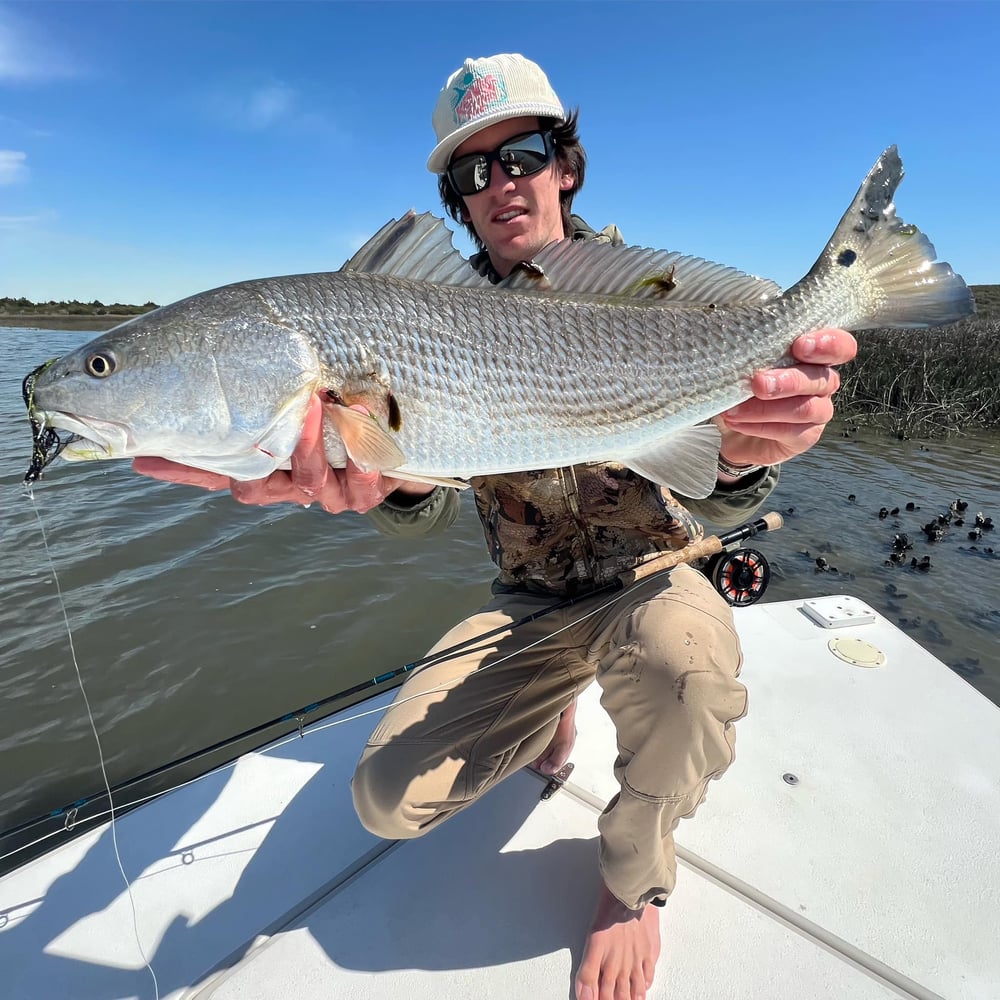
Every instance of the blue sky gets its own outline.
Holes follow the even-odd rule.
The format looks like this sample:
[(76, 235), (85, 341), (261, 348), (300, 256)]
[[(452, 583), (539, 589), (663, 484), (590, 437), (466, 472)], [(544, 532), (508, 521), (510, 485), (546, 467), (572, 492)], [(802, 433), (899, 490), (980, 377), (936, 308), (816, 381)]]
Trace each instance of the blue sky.
[(587, 182), (574, 207), (596, 227), (617, 221), (628, 241), (698, 254), (791, 284), (809, 269), (881, 149), (896, 142), (908, 173), (895, 199), (899, 216), (927, 231), (941, 255), (972, 283), (1000, 283), (1000, 4), (990, 2), (686, 3), (574, 2), (158, 3), (0, 2), (0, 296), (163, 303), (222, 283), (267, 275), (335, 269), (382, 223), (410, 209), (440, 211), (433, 177), (424, 168), (433, 140), (429, 119), (438, 90), (464, 57), (518, 50), (542, 64), (565, 105), (581, 108), (580, 129), (589, 157)]

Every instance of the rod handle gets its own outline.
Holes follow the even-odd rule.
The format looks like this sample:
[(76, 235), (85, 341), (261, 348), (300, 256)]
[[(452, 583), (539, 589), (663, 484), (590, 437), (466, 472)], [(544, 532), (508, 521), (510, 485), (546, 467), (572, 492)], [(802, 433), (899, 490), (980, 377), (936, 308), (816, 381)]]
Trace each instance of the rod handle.
[(783, 526), (783, 516), (775, 511), (766, 514), (752, 525), (731, 534), (728, 541), (716, 535), (707, 536), (680, 549), (657, 556), (619, 575), (618, 579), (623, 587), (627, 587), (654, 574), (681, 564), (713, 555), (722, 551), (734, 540), (745, 538), (766, 530), (777, 530)]
[(766, 528), (761, 530), (777, 530), (783, 527), (784, 521), (783, 516), (776, 511), (771, 511), (764, 515), (762, 519), (766, 523)]

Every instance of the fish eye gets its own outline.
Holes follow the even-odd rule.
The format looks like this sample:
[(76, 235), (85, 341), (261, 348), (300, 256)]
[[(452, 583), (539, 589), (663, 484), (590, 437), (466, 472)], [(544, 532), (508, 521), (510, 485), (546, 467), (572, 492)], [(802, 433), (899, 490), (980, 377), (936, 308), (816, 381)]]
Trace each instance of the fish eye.
[(117, 367), (117, 362), (113, 354), (109, 352), (97, 352), (88, 356), (84, 363), (84, 367), (87, 373), (97, 378), (103, 379), (113, 374)]

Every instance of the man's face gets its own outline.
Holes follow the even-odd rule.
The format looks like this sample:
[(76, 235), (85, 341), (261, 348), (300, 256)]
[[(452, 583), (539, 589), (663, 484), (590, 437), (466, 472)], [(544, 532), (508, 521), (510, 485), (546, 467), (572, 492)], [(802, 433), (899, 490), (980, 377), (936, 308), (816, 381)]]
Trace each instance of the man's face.
[[(483, 242), (498, 273), (504, 278), (521, 261), (530, 260), (545, 246), (564, 237), (559, 197), (560, 191), (572, 188), (574, 181), (572, 174), (560, 168), (558, 160), (533, 175), (509, 178), (498, 163), (491, 163), (490, 185), (481, 192), (463, 197), (465, 213)], [(519, 117), (490, 126), (468, 138), (455, 151), (453, 158), (473, 153), (492, 151), (508, 139), (538, 129), (539, 123), (535, 117)]]

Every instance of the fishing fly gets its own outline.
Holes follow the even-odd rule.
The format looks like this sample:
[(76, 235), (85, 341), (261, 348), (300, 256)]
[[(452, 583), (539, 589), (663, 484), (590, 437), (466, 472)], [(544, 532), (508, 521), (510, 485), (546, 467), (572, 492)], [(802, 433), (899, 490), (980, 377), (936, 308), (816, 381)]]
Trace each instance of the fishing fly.
[[(55, 460), (67, 445), (79, 437), (73, 433), (64, 438), (43, 420), (38, 419), (34, 391), (38, 377), (58, 359), (52, 358), (37, 367), (24, 378), (22, 384), (22, 394), (32, 432), (32, 446), (30, 463), (22, 483), (27, 487), (39, 480), (45, 467)], [(29, 490), (29, 498), (34, 499)]]

